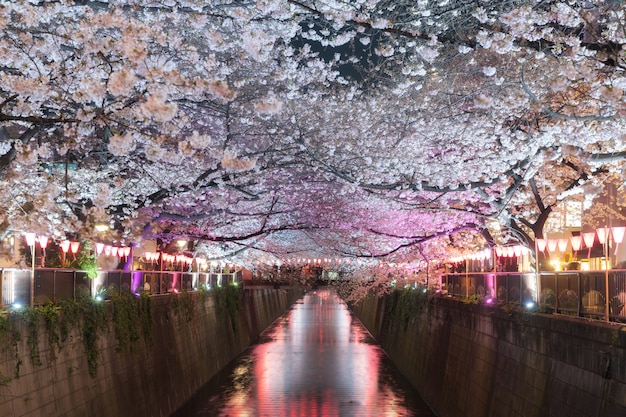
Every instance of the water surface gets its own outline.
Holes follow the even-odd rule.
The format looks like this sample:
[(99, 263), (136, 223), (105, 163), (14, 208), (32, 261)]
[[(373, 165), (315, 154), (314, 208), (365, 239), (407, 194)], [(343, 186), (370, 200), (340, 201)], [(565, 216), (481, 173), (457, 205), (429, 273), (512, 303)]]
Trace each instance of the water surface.
[(435, 415), (401, 375), (357, 318), (352, 315), (343, 301), (330, 288), (309, 292), (262, 334), (257, 344), (253, 345), (195, 395), (193, 399), (172, 417), (205, 417), (214, 416), (247, 417), (265, 416), (270, 417), (357, 417), (366, 416), (377, 417), (408, 416), (431, 417)]

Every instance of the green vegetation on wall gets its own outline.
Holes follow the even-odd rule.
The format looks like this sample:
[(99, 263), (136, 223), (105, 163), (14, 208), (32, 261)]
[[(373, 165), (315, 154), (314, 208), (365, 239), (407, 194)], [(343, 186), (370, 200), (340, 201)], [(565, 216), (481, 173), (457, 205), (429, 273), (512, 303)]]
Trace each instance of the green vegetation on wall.
[(238, 286), (232, 284), (220, 287), (216, 287), (213, 291), (216, 305), (216, 312), (219, 317), (228, 314), (230, 319), (232, 328), (235, 333), (238, 329), (238, 314), (241, 307), (242, 300), (241, 299), (241, 293)]
[(3, 311), (0, 314), (0, 352), (3, 356), (7, 355), (13, 358), (15, 365), (13, 373), (13, 377), (0, 373), (0, 385), (6, 385), (11, 379), (19, 377), (20, 369), (22, 361), (19, 355), (18, 344), (21, 340), (21, 335), (19, 327), (20, 321), (15, 312)]
[(410, 320), (418, 314), (421, 308), (426, 305), (428, 298), (427, 294), (422, 291), (407, 288), (400, 290), (397, 289), (391, 292), (388, 298), (386, 311), (386, 315), (390, 322), (393, 323), (393, 317), (399, 317), (404, 330), (407, 330)]
[(95, 300), (87, 292), (80, 292), (75, 300), (62, 300), (57, 304), (49, 303), (43, 306), (29, 307), (18, 310), (8, 309), (0, 311), (0, 353), (11, 353), (16, 364), (14, 375), (10, 377), (0, 374), (0, 381), (6, 384), (13, 378), (19, 378), (22, 361), (19, 355), (19, 344), (25, 329), (28, 351), (32, 365), (40, 366), (44, 364), (40, 352), (40, 330), (43, 326), (46, 332), (47, 348), (47, 362), (51, 363), (55, 361), (59, 352), (63, 349), (73, 331), (77, 331), (83, 343), (89, 375), (96, 377), (99, 356), (98, 343), (100, 336), (109, 331), (109, 325), (113, 324), (119, 351), (126, 349), (132, 350), (141, 337), (148, 343), (152, 344), (152, 300), (147, 294), (136, 298), (128, 291), (113, 291), (110, 303), (106, 304)]
[(191, 292), (185, 290), (180, 293), (172, 293), (173, 300), (172, 307), (179, 317), (183, 317), (185, 322), (190, 322), (194, 319), (195, 315), (195, 306), (194, 299)]
[[(9, 309), (0, 310), (0, 353), (14, 361), (15, 365), (13, 375), (4, 375), (0, 372), (0, 384), (8, 384), (13, 378), (19, 378), (23, 360), (20, 356), (19, 344), (25, 341), (32, 365), (40, 366), (54, 362), (59, 354), (68, 342), (73, 332), (77, 332), (83, 344), (89, 373), (94, 378), (97, 374), (98, 362), (100, 355), (98, 343), (100, 337), (112, 330), (116, 338), (118, 352), (127, 351), (134, 352), (137, 344), (143, 339), (147, 345), (152, 345), (153, 313), (153, 299), (147, 292), (137, 296), (127, 291), (108, 291), (109, 302), (97, 301), (86, 292), (80, 292), (75, 300), (62, 300), (57, 303), (49, 303), (43, 306), (27, 307), (19, 310)], [(204, 287), (194, 292), (184, 291), (178, 294), (173, 293), (173, 301), (168, 307), (186, 322), (195, 320), (199, 302), (206, 313), (207, 298), (212, 294), (215, 300), (216, 314), (224, 318), (229, 317), (233, 330), (237, 332), (238, 316), (242, 303), (241, 291), (235, 284), (209, 290)], [(40, 343), (47, 344), (45, 349), (46, 355), (42, 355)], [(41, 334), (44, 329), (46, 334)]]

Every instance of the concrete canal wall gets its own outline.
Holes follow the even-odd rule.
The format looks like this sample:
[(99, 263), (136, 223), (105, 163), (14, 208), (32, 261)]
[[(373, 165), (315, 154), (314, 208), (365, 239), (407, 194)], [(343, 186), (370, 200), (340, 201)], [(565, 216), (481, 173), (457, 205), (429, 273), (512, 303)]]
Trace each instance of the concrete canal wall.
[[(152, 316), (150, 338), (141, 337), (121, 348), (113, 323), (109, 322), (107, 328), (98, 332), (95, 350), (98, 354), (95, 376), (90, 375), (88, 362), (89, 350), (85, 348), (85, 339), (91, 333), (74, 329), (57, 349), (52, 350), (44, 318), (37, 333), (26, 323), (16, 325), (21, 337), (6, 332), (0, 355), (0, 417), (55, 417), (114, 417), (133, 416), (167, 417), (188, 400), (191, 396), (256, 339), (259, 334), (288, 309), (304, 292), (298, 289), (261, 289), (240, 291), (238, 309), (228, 311), (233, 304), (218, 306), (219, 300), (209, 292), (201, 296), (191, 293), (153, 297), (149, 311)], [(32, 339), (36, 339), (38, 350), (33, 351)], [(15, 367), (19, 368), (19, 377), (15, 377)], [(109, 306), (109, 318), (114, 313)]]
[(556, 315), (531, 314), (463, 302), (446, 298), (427, 298), (398, 293), (382, 298), (370, 297), (352, 309), (424, 398), (441, 417), (592, 417), (626, 417), (626, 326)]

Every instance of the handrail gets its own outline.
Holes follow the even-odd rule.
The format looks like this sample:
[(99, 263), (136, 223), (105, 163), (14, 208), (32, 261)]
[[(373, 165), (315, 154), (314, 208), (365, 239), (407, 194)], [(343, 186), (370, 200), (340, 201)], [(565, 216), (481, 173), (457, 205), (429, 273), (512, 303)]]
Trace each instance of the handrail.
[(10, 268), (0, 268), (0, 308), (8, 306), (40, 305), (65, 299), (75, 299), (80, 291), (86, 292), (92, 296), (106, 298), (108, 292), (126, 289), (134, 293), (147, 292), (152, 295), (156, 295), (197, 289), (202, 285), (208, 288), (232, 282), (241, 284), (242, 278), (242, 272), (223, 273), (204, 271), (114, 270), (98, 271), (95, 277), (89, 278), (87, 271), (74, 269), (60, 268), (38, 268), (32, 269)]
[(489, 303), (497, 302), (505, 304), (512, 303), (533, 308), (565, 314), (614, 321), (626, 322), (626, 270), (597, 270), (591, 271), (570, 270), (566, 271), (543, 271), (538, 274), (534, 272), (466, 272), (446, 273), (440, 274), (440, 288), (443, 293), (455, 297), (467, 298), (471, 297), (482, 298)]

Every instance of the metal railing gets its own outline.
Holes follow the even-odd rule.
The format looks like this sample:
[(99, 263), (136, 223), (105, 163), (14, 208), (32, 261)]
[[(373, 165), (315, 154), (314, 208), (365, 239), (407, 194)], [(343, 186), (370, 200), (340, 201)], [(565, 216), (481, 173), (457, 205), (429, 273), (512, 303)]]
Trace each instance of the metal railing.
[(488, 302), (513, 303), (525, 306), (541, 307), (558, 313), (616, 321), (626, 322), (626, 270), (613, 270), (609, 271), (579, 271), (541, 272), (538, 277), (536, 273), (492, 272), (449, 273), (441, 275), (441, 291), (451, 296), (467, 298), (474, 296), (482, 298)]
[(0, 272), (1, 281), (0, 286), (0, 307), (22, 305), (30, 305), (31, 290), (35, 306), (67, 299), (75, 299), (80, 292), (86, 292), (92, 296), (106, 298), (112, 291), (129, 290), (136, 293), (144, 291), (152, 295), (164, 294), (197, 289), (202, 285), (209, 288), (234, 282), (241, 283), (242, 279), (241, 271), (230, 273), (200, 272), (152, 271), (99, 271), (94, 279), (89, 278), (86, 271), (70, 269), (55, 269), (45, 268), (25, 269), (3, 268)]

